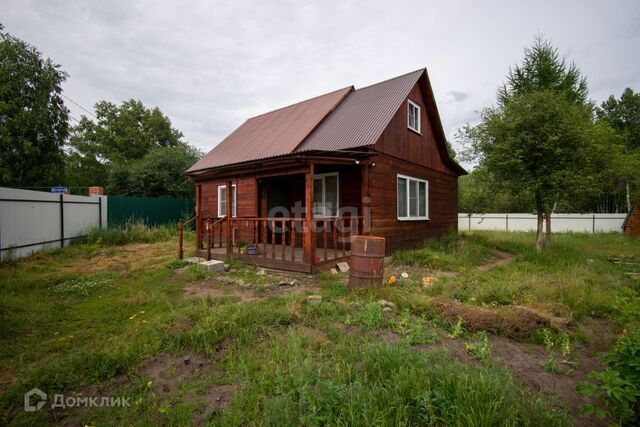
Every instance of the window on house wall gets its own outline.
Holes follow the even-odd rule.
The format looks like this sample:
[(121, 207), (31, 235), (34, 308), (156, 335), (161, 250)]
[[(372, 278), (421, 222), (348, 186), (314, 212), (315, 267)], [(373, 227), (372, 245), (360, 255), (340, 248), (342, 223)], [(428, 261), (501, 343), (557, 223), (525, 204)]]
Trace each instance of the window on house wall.
[(327, 173), (314, 176), (314, 201), (313, 205), (314, 213), (314, 217), (332, 217), (337, 216), (339, 207), (338, 188), (338, 173)]
[(408, 128), (418, 133), (422, 132), (421, 131), (420, 114), (420, 109), (419, 105), (415, 103), (408, 99)]
[[(226, 185), (218, 186), (218, 217), (220, 218), (226, 216), (227, 202), (227, 190)], [(232, 187), (232, 216), (235, 217), (237, 216), (236, 189), (235, 183)]]
[(397, 217), (401, 220), (424, 220), (428, 219), (428, 181), (402, 175), (397, 175)]

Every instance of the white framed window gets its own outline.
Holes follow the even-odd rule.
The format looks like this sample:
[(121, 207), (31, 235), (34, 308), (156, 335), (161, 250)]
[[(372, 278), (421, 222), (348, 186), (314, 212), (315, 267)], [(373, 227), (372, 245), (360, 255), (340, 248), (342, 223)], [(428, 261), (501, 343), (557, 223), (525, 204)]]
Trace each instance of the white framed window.
[(314, 194), (313, 211), (314, 217), (333, 217), (337, 216), (339, 207), (339, 177), (337, 172), (333, 173), (319, 174), (314, 176)]
[(408, 128), (418, 133), (422, 132), (421, 131), (420, 112), (420, 106), (412, 101), (408, 99)]
[[(227, 202), (227, 190), (226, 185), (219, 185), (218, 188), (218, 217), (220, 218), (226, 216)], [(236, 190), (236, 186), (234, 183), (232, 186), (232, 216), (235, 217), (237, 216)]]
[(397, 218), (400, 220), (428, 220), (428, 181), (403, 175), (397, 174)]

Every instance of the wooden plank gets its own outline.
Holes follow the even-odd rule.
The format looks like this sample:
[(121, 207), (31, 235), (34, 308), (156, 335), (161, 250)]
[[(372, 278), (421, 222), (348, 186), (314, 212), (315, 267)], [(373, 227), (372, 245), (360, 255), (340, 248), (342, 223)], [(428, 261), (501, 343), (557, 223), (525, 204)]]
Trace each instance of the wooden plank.
[(313, 212), (314, 188), (313, 184), (314, 176), (314, 164), (309, 164), (309, 170), (305, 175), (305, 211), (304, 234), (304, 251), (303, 262), (312, 265), (315, 261), (315, 236), (312, 223), (313, 219)]
[(226, 230), (227, 248), (227, 254), (230, 255), (232, 254), (232, 218), (233, 196), (232, 195), (232, 181), (228, 180), (226, 183), (226, 222), (227, 226)]
[(275, 220), (272, 220), (271, 223), (272, 243), (271, 247), (272, 251), (272, 258), (276, 259), (275, 258), (275, 242), (276, 238), (275, 229)]
[(263, 250), (263, 257), (267, 257), (266, 247), (267, 241), (267, 221), (263, 219), (261, 219), (262, 228)]
[(333, 222), (333, 243), (334, 255), (334, 259), (338, 259), (338, 242), (337, 227), (338, 219), (334, 217)]
[(283, 219), (281, 222), (282, 227), (281, 228), (281, 254), (281, 258), (284, 262), (285, 258), (285, 254), (286, 236), (286, 220)]
[(325, 218), (323, 221), (323, 249), (324, 261), (327, 261), (328, 257), (327, 248), (327, 221)]
[(199, 183), (196, 187), (196, 246), (196, 250), (202, 249), (202, 233), (201, 235), (202, 230), (201, 217), (202, 202), (201, 198), (202, 194), (201, 190), (201, 186)]
[(296, 237), (296, 222), (295, 220), (291, 220), (291, 261), (295, 261)]

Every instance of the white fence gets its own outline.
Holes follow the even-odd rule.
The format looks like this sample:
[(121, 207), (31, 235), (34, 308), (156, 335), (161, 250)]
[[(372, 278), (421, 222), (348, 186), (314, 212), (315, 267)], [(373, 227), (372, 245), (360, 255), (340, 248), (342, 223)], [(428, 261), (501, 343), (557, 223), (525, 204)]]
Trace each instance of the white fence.
[[(471, 230), (529, 231), (535, 231), (537, 226), (537, 219), (536, 215), (529, 214), (507, 213), (473, 214), (459, 213), (458, 218), (458, 231)], [(627, 214), (560, 214), (551, 215), (551, 232), (582, 232), (587, 233), (610, 232), (622, 232), (622, 226)]]
[(103, 196), (92, 197), (69, 195), (62, 195), (51, 193), (0, 187), (0, 261), (9, 257), (23, 257), (43, 248), (57, 248), (65, 245), (73, 238), (83, 235), (92, 227), (107, 227), (107, 198)]

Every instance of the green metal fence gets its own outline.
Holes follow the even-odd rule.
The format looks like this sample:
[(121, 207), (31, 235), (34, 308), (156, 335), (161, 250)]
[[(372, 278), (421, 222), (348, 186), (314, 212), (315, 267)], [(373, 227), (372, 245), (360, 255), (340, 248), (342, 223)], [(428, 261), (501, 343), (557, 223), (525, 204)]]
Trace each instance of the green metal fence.
[(140, 220), (149, 225), (159, 225), (167, 223), (177, 223), (181, 217), (190, 217), (194, 215), (195, 209), (195, 204), (194, 199), (152, 198), (146, 197), (112, 196), (108, 196), (107, 205), (108, 227), (115, 227), (124, 225), (126, 222)]

